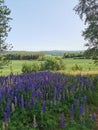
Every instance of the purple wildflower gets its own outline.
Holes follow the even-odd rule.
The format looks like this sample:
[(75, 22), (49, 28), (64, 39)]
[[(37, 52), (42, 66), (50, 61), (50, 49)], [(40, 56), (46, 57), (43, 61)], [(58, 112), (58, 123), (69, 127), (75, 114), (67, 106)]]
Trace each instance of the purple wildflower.
[(16, 111), (15, 110), (15, 104), (14, 103), (10, 104), (12, 105), (12, 112)]
[(8, 119), (7, 112), (4, 112), (4, 122), (8, 122)]
[(42, 106), (42, 111), (45, 112), (46, 110), (46, 105), (45, 101), (43, 101)]
[(83, 113), (83, 106), (81, 104), (80, 109), (80, 114), (82, 117)]
[(95, 112), (92, 116), (92, 118), (95, 122), (96, 118), (96, 114)]
[(15, 95), (15, 106), (17, 106), (17, 97)]
[(83, 99), (83, 104), (85, 105), (87, 101), (87, 97), (85, 95)]
[(0, 91), (0, 103), (2, 99), (2, 95)]
[(41, 96), (40, 92), (38, 90), (37, 97), (38, 95), (38, 100), (40, 100)]
[(21, 99), (21, 106), (23, 110), (24, 107), (24, 99), (22, 94)]
[(87, 106), (86, 111), (86, 113), (89, 113), (89, 110)]
[(71, 117), (74, 118), (74, 105), (72, 103), (71, 110)]
[(53, 105), (53, 101), (51, 99), (50, 104), (51, 108)]
[(91, 85), (91, 89), (93, 92), (94, 88), (94, 84)]
[(61, 118), (61, 127), (64, 128), (65, 126), (65, 120), (64, 113), (62, 113)]
[(34, 99), (32, 97), (32, 106), (34, 106)]
[(10, 117), (10, 100), (8, 100), (6, 107), (6, 112), (8, 120)]

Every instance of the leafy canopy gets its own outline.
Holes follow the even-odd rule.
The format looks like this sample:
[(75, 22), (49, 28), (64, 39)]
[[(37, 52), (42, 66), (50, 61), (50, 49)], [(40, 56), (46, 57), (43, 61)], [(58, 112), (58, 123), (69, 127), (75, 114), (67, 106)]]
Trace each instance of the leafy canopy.
[(4, 0), (0, 0), (0, 67), (4, 65), (5, 63), (6, 65), (6, 60), (2, 54), (5, 53), (3, 52), (9, 49), (11, 49), (12, 45), (11, 47), (11, 44), (6, 43), (6, 39), (8, 35), (8, 33), (11, 29), (10, 24), (9, 26), (9, 22), (11, 19), (9, 16), (11, 12), (11, 11), (5, 4)]
[[(77, 4), (74, 9), (77, 14), (79, 15), (81, 20), (84, 20), (84, 22), (87, 26), (83, 32), (84, 39), (88, 41), (88, 43), (86, 45), (88, 48), (89, 49), (95, 50), (92, 52), (98, 51), (98, 0), (79, 0), (78, 6)], [(95, 49), (92, 49), (93, 48)]]
[(9, 22), (11, 19), (9, 16), (11, 12), (11, 10), (5, 5), (4, 4), (4, 0), (0, 0), (0, 52), (1, 52), (8, 49), (8, 47), (9, 47), (7, 43), (5, 43), (6, 39), (6, 37), (8, 36), (8, 32), (12, 29), (11, 28), (9, 24)]

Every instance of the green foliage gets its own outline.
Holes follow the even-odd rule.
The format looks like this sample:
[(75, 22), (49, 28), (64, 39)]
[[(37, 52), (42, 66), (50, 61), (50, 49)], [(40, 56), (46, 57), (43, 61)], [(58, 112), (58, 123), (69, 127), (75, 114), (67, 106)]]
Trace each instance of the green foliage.
[[(92, 54), (95, 53), (95, 52), (97, 48), (97, 52), (98, 52), (98, 0), (79, 0), (78, 6), (77, 4), (74, 9), (76, 12), (80, 17), (82, 19), (86, 22), (84, 23), (88, 25), (87, 26), (83, 32), (82, 35), (85, 37), (83, 38), (89, 42), (85, 45), (88, 47), (89, 50), (90, 48), (92, 51), (92, 48), (95, 50), (93, 53), (93, 50), (92, 53)], [(97, 56), (98, 53), (96, 53)]]
[(8, 32), (12, 29), (11, 28), (8, 23), (9, 23), (9, 22), (11, 19), (9, 16), (11, 12), (9, 8), (4, 4), (4, 0), (0, 0), (0, 68), (1, 68), (8, 63), (8, 61), (5, 57), (5, 55), (3, 56), (4, 53), (3, 52), (9, 49), (11, 49), (12, 46), (11, 45), (6, 43), (6, 37), (8, 36)]
[(47, 57), (44, 63), (41, 64), (41, 70), (53, 70), (54, 71), (59, 70), (63, 70), (65, 66), (62, 60), (63, 59), (57, 59), (53, 57)]
[(31, 68), (32, 72), (36, 72), (40, 70), (40, 66), (38, 62), (34, 63), (36, 62), (32, 63)]
[(44, 54), (42, 53), (16, 53), (14, 54), (6, 54), (6, 58), (9, 60), (38, 60), (36, 59), (41, 60), (44, 58)]
[[(75, 121), (76, 120), (70, 120), (67, 126), (66, 127), (67, 130), (90, 130), (92, 127), (90, 129), (85, 126), (85, 123), (84, 125)], [(89, 123), (91, 123), (90, 121)]]
[(40, 70), (40, 65), (39, 64), (34, 62), (35, 63), (30, 64), (24, 63), (22, 66), (22, 71), (23, 73), (36, 72)]
[(75, 53), (66, 52), (65, 54), (64, 52), (63, 58), (71, 58), (84, 59), (85, 58), (83, 52), (79, 52)]
[(94, 63), (97, 67), (98, 65), (98, 60), (95, 60)]
[(80, 65), (76, 64), (72, 67), (72, 70), (76, 71), (77, 70), (82, 70), (82, 67)]
[(40, 128), (44, 129), (45, 127), (47, 130), (54, 129), (55, 129), (58, 123), (56, 118), (55, 117), (54, 113), (52, 112), (47, 111), (47, 112), (41, 114), (41, 120), (39, 122)]
[(8, 44), (5, 42), (6, 38), (8, 36), (8, 32), (12, 29), (11, 28), (8, 24), (11, 19), (9, 16), (11, 12), (9, 8), (4, 4), (4, 0), (0, 0), (0, 52), (1, 54), (3, 50), (4, 51), (8, 49), (10, 44)]
[(5, 55), (0, 55), (0, 69), (1, 69), (5, 66), (3, 65), (7, 65), (9, 62), (10, 61), (6, 59)]

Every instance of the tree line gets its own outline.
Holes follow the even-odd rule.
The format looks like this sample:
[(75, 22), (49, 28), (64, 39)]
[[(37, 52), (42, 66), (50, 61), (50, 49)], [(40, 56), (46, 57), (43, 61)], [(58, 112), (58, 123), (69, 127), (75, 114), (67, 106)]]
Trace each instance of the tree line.
[(44, 57), (44, 53), (36, 53), (28, 54), (30, 53), (23, 54), (18, 53), (14, 54), (6, 54), (5, 56), (7, 61), (8, 60), (38, 60), (36, 59), (42, 60)]

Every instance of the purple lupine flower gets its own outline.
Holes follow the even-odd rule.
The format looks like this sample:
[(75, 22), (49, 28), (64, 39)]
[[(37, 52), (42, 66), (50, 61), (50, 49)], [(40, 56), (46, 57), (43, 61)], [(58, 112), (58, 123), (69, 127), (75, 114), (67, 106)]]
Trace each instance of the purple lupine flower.
[(16, 104), (12, 103), (12, 112), (16, 111), (15, 110), (15, 105)]
[(85, 95), (83, 99), (83, 104), (85, 105), (87, 101), (87, 97)]
[(46, 105), (45, 101), (43, 101), (42, 106), (42, 111), (45, 112), (46, 110)]
[(54, 89), (54, 93), (56, 97), (57, 91), (56, 87), (55, 86)]
[(93, 92), (94, 88), (94, 84), (91, 85), (91, 89)]
[(2, 99), (2, 95), (0, 90), (0, 103)]
[(17, 97), (15, 95), (15, 106), (17, 106)]
[(64, 128), (65, 126), (65, 120), (64, 113), (62, 113), (61, 118), (61, 127)]
[(81, 97), (81, 94), (79, 94), (78, 97), (79, 101)]
[(87, 106), (86, 111), (86, 113), (89, 113), (89, 110)]
[(8, 119), (7, 112), (4, 112), (4, 122), (8, 122)]
[(92, 116), (93, 121), (97, 120), (96, 119), (96, 114), (95, 112)]
[(10, 101), (9, 98), (6, 106), (6, 109), (7, 117), (9, 120), (10, 116)]
[(70, 114), (71, 112), (71, 117), (74, 118), (74, 105), (72, 103)]
[(41, 96), (40, 91), (38, 91), (37, 96), (38, 96), (38, 100), (40, 100)]
[(62, 101), (61, 100), (62, 97), (60, 93), (58, 96), (58, 101)]
[(80, 114), (82, 117), (83, 113), (83, 107), (84, 106), (80, 105)]
[(24, 99), (22, 94), (21, 99), (21, 106), (23, 110), (24, 108)]
[(32, 106), (34, 106), (34, 100), (32, 96)]
[(21, 104), (21, 95), (19, 93), (17, 97), (17, 102), (20, 107)]
[(51, 108), (53, 105), (53, 101), (51, 99), (50, 104)]

